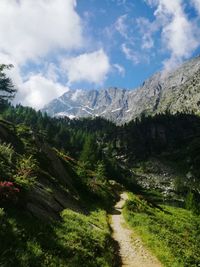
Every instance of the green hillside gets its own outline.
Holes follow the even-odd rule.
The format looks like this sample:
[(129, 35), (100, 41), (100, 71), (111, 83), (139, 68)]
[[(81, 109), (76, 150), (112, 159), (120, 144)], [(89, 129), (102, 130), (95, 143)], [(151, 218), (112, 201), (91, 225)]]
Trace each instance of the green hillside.
[[(150, 118), (144, 116), (123, 126), (118, 126), (102, 118), (73, 120), (66, 118), (61, 119), (51, 118), (30, 108), (19, 105), (15, 107), (8, 103), (6, 98), (0, 96), (1, 101), (0, 136), (0, 257), (0, 266), (66, 266), (109, 267), (120, 266), (120, 258), (118, 252), (118, 244), (113, 240), (108, 214), (112, 212), (113, 205), (119, 197), (119, 193), (124, 190), (129, 191), (139, 196), (131, 195), (125, 206), (124, 212), (126, 220), (140, 234), (144, 241), (160, 259), (164, 266), (198, 266), (199, 260), (199, 250), (200, 178), (200, 118), (193, 114), (160, 114)], [(13, 85), (9, 79), (3, 88)], [(7, 96), (13, 96), (15, 90), (11, 89)]]

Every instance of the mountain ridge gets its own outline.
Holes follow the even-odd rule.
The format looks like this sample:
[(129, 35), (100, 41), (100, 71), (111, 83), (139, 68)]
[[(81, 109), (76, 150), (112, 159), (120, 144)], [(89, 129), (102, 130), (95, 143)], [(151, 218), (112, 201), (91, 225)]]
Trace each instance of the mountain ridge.
[(53, 100), (42, 109), (42, 112), (47, 112), (48, 115), (58, 117), (80, 118), (81, 117), (93, 117), (100, 116), (119, 124), (123, 124), (142, 115), (140, 114), (153, 115), (170, 111), (173, 114), (179, 112), (193, 112), (198, 114), (200, 110), (200, 56), (186, 62), (173, 71), (167, 73), (165, 72), (158, 72), (145, 81), (141, 86), (135, 89), (131, 90), (121, 88), (113, 87), (97, 90), (93, 89), (89, 90), (77, 89), (68, 91), (58, 98)]

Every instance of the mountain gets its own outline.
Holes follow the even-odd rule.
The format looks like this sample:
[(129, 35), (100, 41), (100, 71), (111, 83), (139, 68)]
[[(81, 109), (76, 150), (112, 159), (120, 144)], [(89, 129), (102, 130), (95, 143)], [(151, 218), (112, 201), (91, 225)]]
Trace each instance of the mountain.
[(70, 118), (91, 117), (101, 116), (118, 124), (122, 124), (140, 116), (143, 113), (150, 115), (153, 115), (157, 113), (163, 113), (169, 110), (172, 114), (179, 112), (190, 112), (199, 113), (200, 109), (200, 56), (185, 63), (173, 71), (167, 73), (161, 72), (157, 73), (143, 83), (143, 85), (133, 90), (129, 90), (117, 88), (112, 88), (96, 90), (84, 90), (80, 89), (74, 90), (70, 90), (58, 98), (52, 101), (42, 109), (43, 112), (47, 112), (50, 116), (62, 117), (66, 116)]
[[(200, 261), (199, 236), (200, 222), (199, 218), (200, 210), (200, 116), (182, 113), (172, 114), (168, 113), (151, 116), (141, 116), (141, 120), (133, 120), (122, 126), (118, 126), (111, 122), (100, 117), (77, 120), (66, 118), (52, 118), (31, 108), (19, 105), (15, 107), (8, 103), (1, 106), (0, 126), (0, 240), (4, 240), (0, 247), (0, 266), (11, 267), (15, 266), (48, 267), (62, 266), (73, 267), (115, 267), (127, 262), (127, 253), (122, 254), (122, 247), (125, 243), (125, 253), (134, 243), (136, 253), (140, 249), (142, 256), (144, 251), (138, 240), (144, 240), (145, 244), (161, 261), (164, 266), (198, 266)], [(173, 93), (173, 86), (184, 92), (191, 88), (194, 97), (198, 92), (194, 94), (194, 88), (198, 89), (198, 64), (194, 61), (192, 67), (183, 66), (181, 82), (176, 80), (176, 76), (168, 77), (168, 84), (160, 82), (155, 91), (156, 97), (167, 84), (166, 94), (168, 101), (164, 98), (164, 102), (172, 101)], [(96, 107), (114, 108), (113, 99), (120, 106), (120, 100), (126, 97), (128, 105), (130, 91), (111, 88), (97, 93)], [(156, 86), (156, 80), (160, 79), (158, 73), (139, 89), (140, 94), (146, 93), (150, 99), (150, 87)], [(83, 90), (71, 92), (70, 105), (79, 100), (90, 106)], [(130, 242), (131, 227), (137, 233), (134, 242)], [(123, 193), (120, 203), (114, 204), (122, 191), (129, 191), (128, 195)], [(150, 100), (143, 103), (143, 110), (148, 111)], [(161, 98), (156, 103), (155, 112), (159, 111)], [(117, 226), (123, 221), (123, 231)], [(93, 107), (89, 106), (85, 110), (92, 111)], [(182, 103), (180, 94), (177, 103)], [(147, 266), (143, 262), (137, 266)], [(0, 78), (0, 86), (4, 85)], [(186, 107), (187, 100), (183, 98)], [(162, 74), (162, 81), (166, 78)]]
[(80, 90), (82, 89), (74, 90), (70, 90), (57, 99), (54, 100), (44, 107), (43, 112), (47, 112), (48, 115), (57, 117), (62, 116), (66, 116), (70, 118), (98, 116), (106, 118), (115, 122), (121, 122), (123, 118), (125, 118), (126, 112), (128, 115), (128, 102), (129, 96), (128, 98), (130, 92), (124, 89), (114, 88), (107, 88), (109, 89), (93, 90)]

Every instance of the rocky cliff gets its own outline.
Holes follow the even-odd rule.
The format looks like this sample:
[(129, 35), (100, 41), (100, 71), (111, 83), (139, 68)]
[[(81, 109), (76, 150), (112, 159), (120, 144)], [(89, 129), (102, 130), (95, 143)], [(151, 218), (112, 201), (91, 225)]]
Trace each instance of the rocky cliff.
[(70, 90), (58, 98), (52, 101), (41, 110), (52, 116), (66, 116), (70, 118), (91, 117), (100, 116), (117, 123), (118, 124), (122, 124), (131, 120), (144, 114), (152, 115), (168, 111), (173, 114), (179, 112), (193, 112), (197, 114), (200, 112), (200, 57), (196, 57), (180, 66), (177, 69), (167, 73), (165, 72), (161, 72), (157, 73), (143, 83), (143, 85), (138, 88), (131, 90), (116, 88), (111, 88), (96, 90), (84, 90), (80, 89), (74, 90)]

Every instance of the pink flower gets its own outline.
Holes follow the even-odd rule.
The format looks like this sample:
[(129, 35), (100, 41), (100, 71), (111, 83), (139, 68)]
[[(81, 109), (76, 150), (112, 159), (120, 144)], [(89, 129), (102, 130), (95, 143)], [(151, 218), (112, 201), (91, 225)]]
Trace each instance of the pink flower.
[(5, 181), (4, 182), (0, 182), (0, 195), (1, 199), (13, 198), (11, 197), (15, 196), (15, 194), (20, 192), (20, 190), (16, 187), (15, 186), (13, 182)]

